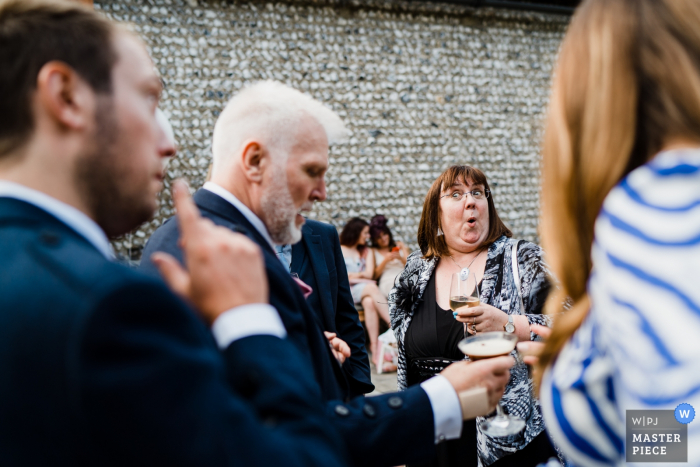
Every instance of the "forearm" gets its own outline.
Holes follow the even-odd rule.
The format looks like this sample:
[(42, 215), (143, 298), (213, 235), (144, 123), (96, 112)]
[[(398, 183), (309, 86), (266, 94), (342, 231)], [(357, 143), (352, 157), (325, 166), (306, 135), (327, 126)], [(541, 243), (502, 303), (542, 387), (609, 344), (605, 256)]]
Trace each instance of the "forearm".
[(374, 270), (374, 279), (379, 279), (383, 273), (387, 263), (388, 263), (388, 259), (386, 257)]
[(370, 280), (374, 278), (374, 269), (371, 269), (367, 268), (366, 270), (359, 273), (359, 278), (367, 279), (371, 279)]

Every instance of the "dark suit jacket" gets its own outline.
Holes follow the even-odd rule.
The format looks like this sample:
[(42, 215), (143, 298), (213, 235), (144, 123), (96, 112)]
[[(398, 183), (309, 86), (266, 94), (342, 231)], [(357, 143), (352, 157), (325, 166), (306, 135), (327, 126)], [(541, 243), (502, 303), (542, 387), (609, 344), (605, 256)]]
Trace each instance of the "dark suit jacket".
[[(429, 399), (423, 389), (418, 386), (410, 388), (403, 392), (368, 398), (360, 397), (348, 400), (349, 386), (342, 369), (333, 356), (317, 315), (311, 311), (299, 288), (278, 258), (273, 248), (245, 217), (242, 213), (227, 201), (212, 192), (202, 189), (195, 194), (194, 199), (203, 216), (211, 219), (214, 223), (246, 234), (260, 246), (263, 251), (270, 294), (270, 304), (277, 309), (288, 332), (288, 338), (308, 361), (309, 367), (313, 368), (317, 383), (327, 406), (327, 414), (332, 425), (338, 429), (345, 442), (353, 464), (360, 466), (389, 466), (429, 459), (435, 453), (434, 436), (434, 419)], [(164, 251), (182, 261), (182, 253), (178, 245), (177, 221), (172, 217), (156, 230), (145, 247), (141, 267), (155, 274), (155, 268), (149, 258), (155, 251)]]
[(19, 200), (0, 198), (0, 402), (0, 466), (140, 466), (343, 465), (344, 445), (334, 428), (329, 427), (318, 387), (305, 357), (288, 341), (270, 336), (251, 336), (233, 342), (222, 354), (208, 331), (192, 311), (160, 281), (106, 259), (88, 241), (47, 212)]
[(308, 219), (302, 228), (302, 240), (292, 247), (291, 271), (297, 273), (302, 281), (312, 287), (313, 292), (307, 299), (307, 303), (320, 319), (323, 329), (335, 333), (349, 345), (351, 350), (351, 357), (346, 360), (343, 366), (350, 388), (350, 398), (374, 391), (374, 386), (371, 381), (369, 361), (365, 346), (365, 334), (352, 298), (348, 277), (336, 229), (331, 225)]

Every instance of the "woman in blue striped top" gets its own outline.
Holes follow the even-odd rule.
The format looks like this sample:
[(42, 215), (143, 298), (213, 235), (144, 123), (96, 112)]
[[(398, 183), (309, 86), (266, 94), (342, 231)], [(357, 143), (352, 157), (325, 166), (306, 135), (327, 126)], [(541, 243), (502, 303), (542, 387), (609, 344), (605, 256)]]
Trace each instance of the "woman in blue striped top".
[[(542, 236), (548, 262), (561, 284), (547, 311), (557, 313), (556, 305), (566, 295), (574, 302), (570, 311), (558, 317), (540, 359), (540, 368), (545, 368), (539, 392), (548, 433), (573, 464), (582, 466), (617, 465), (625, 463), (625, 411), (636, 409), (674, 410), (681, 402), (700, 408), (700, 147), (700, 0), (585, 0), (573, 18), (562, 47), (556, 73), (544, 142)], [(700, 465), (700, 430), (697, 423), (689, 425), (688, 462)]]

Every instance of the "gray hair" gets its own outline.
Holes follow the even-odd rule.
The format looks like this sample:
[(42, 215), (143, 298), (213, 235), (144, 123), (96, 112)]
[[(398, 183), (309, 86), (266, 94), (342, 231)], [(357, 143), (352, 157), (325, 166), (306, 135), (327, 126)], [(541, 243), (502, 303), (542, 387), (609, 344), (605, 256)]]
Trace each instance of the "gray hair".
[(261, 143), (267, 144), (286, 156), (290, 137), (294, 135), (302, 118), (310, 117), (323, 127), (330, 145), (346, 137), (348, 132), (340, 117), (333, 111), (311, 97), (281, 83), (269, 80), (259, 82), (244, 88), (228, 102), (218, 119), (214, 127), (212, 147), (214, 167), (225, 165), (246, 140), (250, 138), (259, 138)]

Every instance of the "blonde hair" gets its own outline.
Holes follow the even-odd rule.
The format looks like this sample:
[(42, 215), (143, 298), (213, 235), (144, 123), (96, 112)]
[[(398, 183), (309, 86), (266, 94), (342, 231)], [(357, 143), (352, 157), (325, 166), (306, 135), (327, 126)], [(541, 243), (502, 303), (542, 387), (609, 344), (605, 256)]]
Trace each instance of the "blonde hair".
[(546, 311), (550, 314), (558, 313), (566, 297), (573, 301), (572, 309), (557, 318), (540, 360), (538, 375), (553, 361), (560, 350), (586, 317), (589, 307), (586, 287), (592, 264), (590, 255), (596, 218), (608, 193), (627, 174), (653, 157), (673, 137), (700, 140), (700, 3), (696, 0), (585, 0), (574, 15), (562, 46), (555, 74), (543, 146), (541, 236), (548, 263), (561, 284), (547, 302)]

